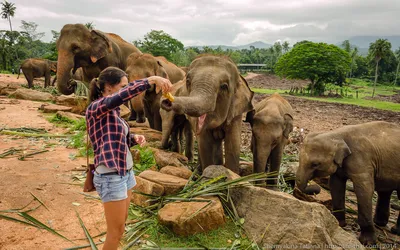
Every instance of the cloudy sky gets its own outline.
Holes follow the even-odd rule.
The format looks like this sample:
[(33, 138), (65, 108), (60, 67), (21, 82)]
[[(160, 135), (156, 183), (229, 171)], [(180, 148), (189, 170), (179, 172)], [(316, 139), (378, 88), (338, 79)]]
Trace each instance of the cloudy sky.
[[(301, 40), (323, 41), (334, 43), (353, 36), (364, 35), (384, 36), (393, 35), (400, 35), (399, 17), (400, 13), (400, 0), (216, 0), (212, 1), (202, 0), (113, 0), (8, 0), (17, 6), (15, 17), (11, 19), (14, 29), (18, 30), (22, 20), (36, 22), (39, 26), (39, 31), (47, 33), (43, 40), (51, 40), (51, 30), (60, 31), (64, 24), (93, 22), (98, 30), (116, 33), (129, 42), (141, 38), (152, 29), (163, 30), (184, 43), (185, 46), (194, 45), (241, 45), (257, 41), (272, 43), (279, 40), (287, 40), (292, 44)], [(8, 20), (0, 19), (0, 29), (9, 29)]]

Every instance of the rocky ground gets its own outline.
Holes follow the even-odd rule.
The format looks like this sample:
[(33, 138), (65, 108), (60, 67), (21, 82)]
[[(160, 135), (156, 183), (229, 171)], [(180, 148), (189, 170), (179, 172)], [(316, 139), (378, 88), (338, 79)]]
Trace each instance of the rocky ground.
[[(49, 210), (41, 206), (37, 211), (30, 212), (32, 216), (58, 230), (70, 239), (84, 239), (85, 237), (74, 211), (77, 210), (91, 234), (95, 235), (104, 231), (105, 223), (101, 203), (95, 200), (85, 198), (80, 192), (82, 187), (70, 184), (73, 177), (81, 173), (81, 165), (86, 163), (84, 158), (75, 158), (76, 150), (67, 148), (64, 140), (58, 139), (47, 140), (41, 139), (30, 139), (7, 135), (0, 135), (0, 153), (13, 147), (29, 152), (45, 149), (49, 151), (21, 161), (14, 157), (0, 159), (0, 169), (2, 173), (0, 177), (0, 210), (23, 207), (32, 200), (32, 193), (45, 203)], [(314, 131), (325, 131), (337, 128), (344, 125), (360, 123), (375, 120), (381, 120), (400, 123), (400, 113), (346, 105), (318, 102), (289, 96), (288, 99), (295, 111), (294, 125), (299, 132), (302, 128), (305, 134)], [(50, 133), (65, 133), (66, 129), (57, 127), (47, 121), (45, 114), (38, 110), (42, 102), (11, 99), (0, 95), (0, 128), (32, 127), (45, 129)], [(48, 249), (72, 247), (73, 244), (58, 237), (42, 231), (10, 221), (1, 220), (0, 227), (0, 249), (29, 249), (33, 248)], [(252, 86), (287, 89), (293, 84), (304, 85), (308, 83), (302, 81), (285, 81), (273, 76), (259, 76), (250, 74), (246, 77)], [(26, 83), (24, 78), (16, 79), (16, 76), (0, 75), (0, 84), (7, 84), (17, 87)], [(387, 228), (378, 231), (382, 243), (400, 243), (400, 237), (390, 234)], [(242, 152), (248, 154), (251, 135), (250, 127), (244, 123), (242, 137), (243, 141)], [(354, 215), (349, 214), (347, 230), (357, 235), (358, 228)], [(397, 218), (393, 209), (390, 227)], [(288, 150), (295, 153), (297, 146), (291, 145)], [(79, 240), (75, 243), (79, 245), (85, 244), (86, 240)], [(255, 95), (257, 101), (266, 96), (260, 95)], [(353, 202), (349, 201), (347, 206), (355, 208)], [(349, 192), (348, 196), (354, 201), (354, 194)], [(34, 83), (43, 86), (43, 81), (39, 80)]]

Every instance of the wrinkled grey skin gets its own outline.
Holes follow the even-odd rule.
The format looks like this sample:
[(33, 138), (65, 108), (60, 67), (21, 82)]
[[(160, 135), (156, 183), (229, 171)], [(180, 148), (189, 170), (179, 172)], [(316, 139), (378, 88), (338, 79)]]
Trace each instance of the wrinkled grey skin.
[(32, 88), (33, 86), (33, 82), (34, 78), (45, 77), (45, 81), (44, 86), (45, 88), (49, 86), (50, 86), (51, 75), (51, 71), (56, 72), (57, 68), (57, 63), (56, 61), (52, 61), (45, 59), (34, 58), (30, 58), (23, 61), (21, 64), (17, 79), (19, 78), (20, 73), (21, 69), (28, 83), (28, 88)]
[[(296, 184), (300, 190), (305, 190), (308, 181), (316, 177), (330, 176), (330, 187), (332, 198), (333, 213), (341, 226), (345, 226), (345, 200), (346, 182), (349, 178), (353, 183), (358, 205), (358, 220), (361, 230), (359, 241), (364, 244), (373, 244), (377, 242), (373, 222), (380, 226), (386, 226), (389, 218), (390, 197), (394, 189), (400, 194), (400, 126), (385, 122), (370, 122), (357, 125), (347, 126), (325, 133), (312, 133), (306, 137), (300, 151), (300, 163), (296, 178)], [(375, 190), (379, 194), (374, 217), (372, 219), (372, 198)], [(400, 213), (396, 224), (391, 231), (400, 236)]]
[[(247, 114), (246, 121), (250, 123), (252, 127), (252, 140), (251, 147), (253, 154), (253, 164), (255, 173), (269, 172), (272, 173), (279, 173), (284, 147), (289, 141), (289, 134), (293, 129), (293, 110), (290, 104), (282, 97), (276, 93), (271, 96), (261, 101), (255, 105), (255, 110), (251, 111)], [(277, 189), (277, 178), (273, 178), (267, 181), (267, 187), (273, 189)], [(267, 165), (271, 166), (269, 169)], [(265, 182), (260, 184), (265, 184)]]
[[(151, 76), (159, 76), (170, 79), (173, 84), (183, 79), (185, 75), (184, 72), (175, 65), (169, 62), (163, 57), (155, 57), (149, 54), (141, 54), (133, 53), (128, 58), (127, 64), (128, 64), (126, 71), (128, 75), (129, 81), (132, 81), (145, 78)], [(141, 123), (145, 122), (145, 116), (148, 120), (151, 128), (161, 131), (162, 127), (162, 120), (159, 112), (160, 108), (160, 103), (161, 93), (156, 93), (154, 88), (152, 88), (132, 99), (131, 100), (132, 109), (136, 112), (131, 114), (131, 119), (136, 120), (136, 122)]]
[(229, 58), (207, 55), (196, 58), (190, 65), (186, 78), (186, 85), (188, 92), (188, 96), (184, 96), (176, 97), (174, 103), (164, 99), (161, 104), (162, 108), (168, 111), (173, 111), (178, 114), (184, 114), (194, 117), (199, 117), (198, 125), (201, 117), (206, 115), (202, 129), (196, 130), (199, 147), (199, 155), (201, 170), (210, 165), (219, 165), (223, 164), (222, 142), (225, 141), (225, 166), (234, 172), (239, 173), (240, 137), (241, 132), (242, 114), (253, 109), (252, 101), (253, 93), (248, 86), (247, 82), (240, 76), (236, 66)]
[[(167, 111), (161, 108), (160, 109), (160, 113), (162, 120), (162, 136), (161, 147), (165, 149), (170, 149), (174, 152), (182, 153), (183, 141), (185, 138), (185, 155), (190, 162), (193, 161), (194, 141), (194, 130), (196, 126), (196, 119), (188, 116), (184, 114), (177, 114), (173, 111)], [(182, 80), (174, 84), (171, 93), (174, 97), (187, 96), (186, 81)], [(165, 98), (161, 96), (161, 101), (165, 100)], [(169, 140), (171, 137), (171, 141)]]
[(57, 88), (60, 93), (66, 95), (72, 94), (75, 90), (76, 86), (76, 82), (71, 79), (71, 69), (73, 75), (78, 68), (82, 67), (84, 82), (89, 83), (92, 79), (97, 77), (103, 69), (112, 66), (125, 70), (127, 58), (131, 53), (141, 53), (134, 45), (125, 41), (117, 35), (112, 33), (104, 33), (98, 30), (90, 30), (81, 24), (67, 24), (62, 28), (59, 39), (57, 41), (58, 58), (57, 73)]

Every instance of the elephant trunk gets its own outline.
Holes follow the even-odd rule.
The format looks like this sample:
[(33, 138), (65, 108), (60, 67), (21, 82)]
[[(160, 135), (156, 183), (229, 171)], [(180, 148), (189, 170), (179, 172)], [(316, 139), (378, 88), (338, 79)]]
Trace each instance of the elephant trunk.
[(73, 55), (64, 50), (60, 50), (59, 52), (57, 66), (57, 86), (58, 92), (65, 95), (69, 95), (73, 93), (74, 93), (75, 87), (76, 86), (71, 86), (69, 82), (71, 78), (70, 73), (74, 66), (74, 59)]
[(304, 193), (307, 193), (308, 181), (312, 179), (312, 172), (310, 171), (304, 170), (302, 166), (300, 165), (297, 171), (296, 176), (296, 185), (298, 189)]
[(169, 139), (172, 131), (173, 123), (173, 119), (174, 115), (164, 110), (160, 110), (160, 112), (162, 119), (162, 134), (161, 147), (164, 149), (168, 149), (170, 145), (169, 144)]

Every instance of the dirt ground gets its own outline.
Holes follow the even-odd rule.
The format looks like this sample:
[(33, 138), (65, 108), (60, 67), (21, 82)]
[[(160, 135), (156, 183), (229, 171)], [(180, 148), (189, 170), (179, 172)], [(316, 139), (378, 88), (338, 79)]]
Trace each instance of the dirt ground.
[[(85, 237), (74, 210), (79, 213), (91, 235), (96, 235), (105, 231), (105, 221), (102, 206), (99, 201), (85, 198), (81, 193), (82, 187), (70, 184), (74, 175), (78, 175), (82, 171), (72, 171), (81, 167), (85, 162), (85, 158), (76, 158), (72, 157), (76, 150), (66, 148), (65, 140), (57, 139), (48, 140), (40, 139), (30, 139), (6, 135), (0, 135), (0, 153), (12, 147), (21, 148), (28, 152), (45, 148), (50, 151), (36, 155), (23, 161), (19, 160), (15, 157), (8, 157), (0, 160), (0, 210), (22, 207), (32, 200), (31, 192), (44, 202), (50, 211), (43, 207), (29, 214), (57, 230), (71, 240), (84, 239)], [(346, 105), (317, 102), (289, 96), (287, 98), (295, 110), (295, 121), (294, 126), (305, 129), (306, 133), (313, 131), (325, 131), (337, 128), (344, 125), (360, 123), (375, 120), (381, 120), (400, 123), (400, 113)], [(58, 249), (87, 244), (87, 240), (76, 240), (74, 244), (62, 239), (47, 232), (2, 219), (0, 225), (0, 249)], [(51, 133), (63, 133), (67, 130), (55, 126), (47, 121), (44, 115), (38, 109), (41, 103), (37, 102), (10, 99), (0, 95), (0, 128), (32, 127), (45, 129)], [(293, 84), (306, 85), (305, 80), (300, 82), (283, 80), (272, 76), (260, 76), (250, 74), (246, 77), (252, 86), (288, 89)], [(16, 76), (0, 75), (0, 83), (19, 84), (27, 84), (23, 76), (17, 80)], [(244, 125), (243, 130), (244, 137), (243, 148), (248, 148), (251, 134), (248, 125)], [(43, 80), (36, 80), (35, 84), (43, 85)], [(256, 101), (266, 96), (256, 95)], [(387, 234), (400, 242), (400, 238)], [(36, 207), (37, 203), (29, 205), (29, 208)]]

